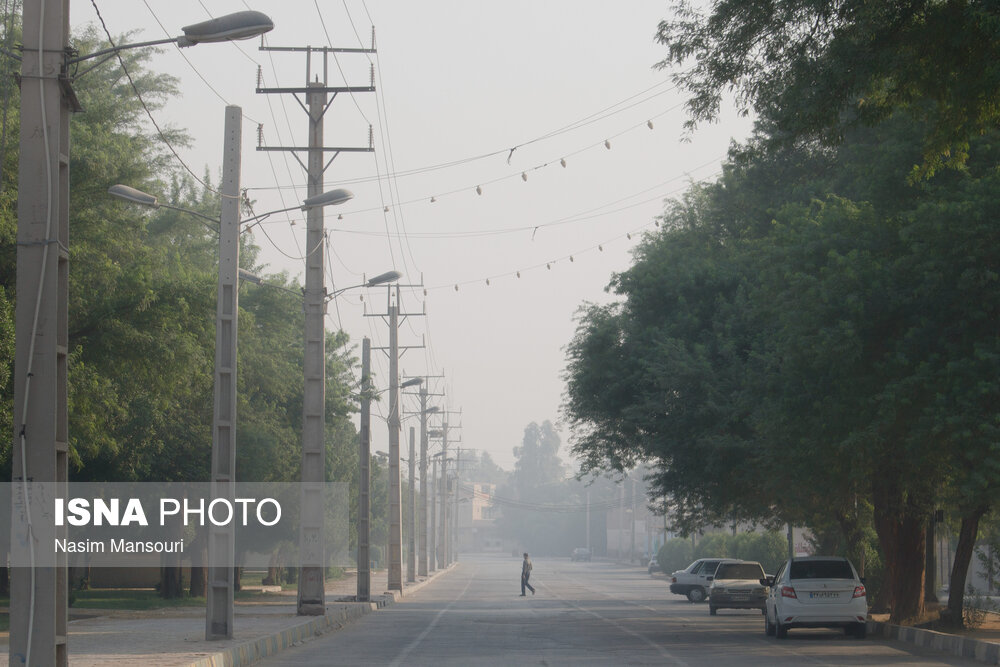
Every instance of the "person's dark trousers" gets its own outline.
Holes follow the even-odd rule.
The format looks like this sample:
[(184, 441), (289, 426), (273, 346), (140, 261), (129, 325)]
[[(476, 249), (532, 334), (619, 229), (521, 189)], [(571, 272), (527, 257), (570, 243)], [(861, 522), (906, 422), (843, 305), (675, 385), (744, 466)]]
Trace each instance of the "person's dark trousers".
[(526, 595), (525, 590), (526, 588), (531, 590), (531, 591), (534, 596), (535, 592), (534, 586), (533, 588), (528, 581), (530, 575), (528, 576), (522, 576), (521, 583), (522, 592), (521, 594), (522, 596)]

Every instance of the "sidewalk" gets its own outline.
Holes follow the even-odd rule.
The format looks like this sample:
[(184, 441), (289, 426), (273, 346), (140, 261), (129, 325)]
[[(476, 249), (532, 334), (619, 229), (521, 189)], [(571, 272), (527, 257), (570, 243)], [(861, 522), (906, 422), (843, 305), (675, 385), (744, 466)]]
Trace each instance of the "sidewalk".
[[(236, 601), (233, 640), (205, 641), (205, 611), (203, 607), (184, 607), (145, 611), (115, 611), (72, 609), (69, 626), (69, 664), (73, 667), (90, 667), (140, 665), (144, 667), (232, 667), (247, 665), (315, 635), (337, 629), (397, 599), (398, 593), (373, 594), (370, 604), (344, 600), (356, 594), (356, 578), (353, 573), (343, 579), (326, 583), (327, 612), (325, 617), (297, 616), (295, 592), (288, 595), (288, 601)], [(385, 591), (387, 587), (387, 570), (372, 573), (371, 591)], [(404, 583), (403, 595), (414, 592), (446, 570), (440, 570), (414, 583)], [(8, 638), (5, 632), (0, 638), (0, 667), (8, 667)]]

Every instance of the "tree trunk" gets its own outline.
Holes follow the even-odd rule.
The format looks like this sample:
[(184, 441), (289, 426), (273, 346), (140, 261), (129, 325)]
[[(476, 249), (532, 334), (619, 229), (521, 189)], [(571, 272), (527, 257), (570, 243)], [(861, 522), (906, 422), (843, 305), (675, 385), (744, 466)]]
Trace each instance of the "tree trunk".
[(959, 629), (964, 628), (964, 600), (966, 583), (969, 569), (974, 552), (980, 519), (988, 509), (984, 505), (969, 512), (962, 517), (961, 525), (953, 567), (950, 577), (948, 607), (942, 614), (942, 620), (952, 628)]
[(924, 610), (924, 599), (925, 533), (927, 512), (920, 510), (915, 500), (918, 495), (913, 489), (904, 494), (897, 492), (892, 484), (886, 485), (878, 480), (873, 489), (874, 523), (885, 561), (883, 590), (879, 600), (891, 609), (890, 623), (900, 624), (907, 620), (920, 618)]
[(9, 569), (6, 567), (0, 567), (0, 596), (5, 597), (10, 597), (10, 592)]
[[(205, 597), (207, 588), (208, 567), (192, 565), (190, 571), (190, 578), (189, 593), (191, 597)], [(197, 562), (207, 563), (207, 540), (204, 529), (196, 529), (195, 533), (195, 537), (191, 544), (191, 548), (195, 555), (193, 560)]]
[(174, 566), (161, 567), (160, 596), (165, 599), (173, 599), (183, 597), (183, 585), (182, 568)]
[(926, 534), (925, 561), (925, 574), (924, 601), (934, 603), (938, 602), (936, 586), (935, 529), (935, 518), (933, 514), (928, 522)]
[(189, 591), (191, 597), (199, 598), (206, 596), (207, 582), (207, 568), (200, 566), (191, 566), (190, 573), (190, 584)]

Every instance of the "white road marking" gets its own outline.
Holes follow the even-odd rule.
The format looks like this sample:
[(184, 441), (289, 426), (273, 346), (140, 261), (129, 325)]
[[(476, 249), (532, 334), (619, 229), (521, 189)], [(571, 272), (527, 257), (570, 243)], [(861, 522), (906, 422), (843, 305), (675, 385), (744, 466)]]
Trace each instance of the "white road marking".
[(463, 598), (469, 587), (474, 579), (475, 572), (473, 572), (467, 582), (465, 587), (459, 595), (446, 606), (437, 613), (430, 623), (427, 628), (403, 649), (397, 657), (390, 663), (390, 667), (398, 667), (403, 664), (408, 655), (425, 639), (438, 623), (443, 615), (454, 605)]

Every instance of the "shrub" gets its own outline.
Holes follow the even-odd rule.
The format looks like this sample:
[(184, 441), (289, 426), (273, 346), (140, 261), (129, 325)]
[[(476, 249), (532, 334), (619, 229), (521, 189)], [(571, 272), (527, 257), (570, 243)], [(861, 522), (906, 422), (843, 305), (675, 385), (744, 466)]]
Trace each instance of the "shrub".
[(686, 567), (694, 560), (693, 553), (693, 548), (689, 539), (679, 538), (674, 538), (666, 541), (657, 554), (657, 559), (660, 568), (664, 573), (668, 574)]

